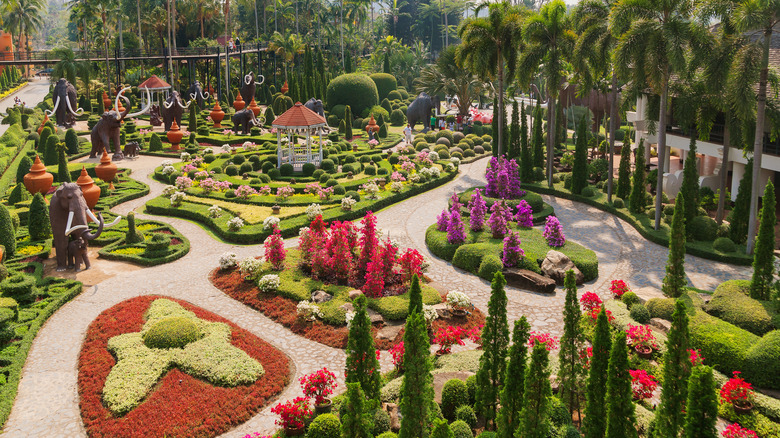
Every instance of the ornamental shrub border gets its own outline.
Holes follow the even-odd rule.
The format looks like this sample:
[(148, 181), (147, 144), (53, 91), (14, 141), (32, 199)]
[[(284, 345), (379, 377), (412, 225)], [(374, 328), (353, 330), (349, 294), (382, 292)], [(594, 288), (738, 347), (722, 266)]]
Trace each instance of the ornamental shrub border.
[(13, 184), (16, 177), (16, 173), (19, 165), (23, 157), (26, 156), (26, 153), (34, 148), (34, 141), (29, 140), (25, 142), (23, 147), (19, 148), (15, 156), (0, 177), (0, 195), (5, 195), (8, 188)]
[[(532, 208), (533, 225), (538, 225), (543, 224), (548, 216), (554, 216), (554, 208), (542, 200), (541, 196), (533, 192), (526, 192), (526, 195), (519, 199), (505, 200), (507, 206), (511, 208), (513, 218), (517, 211), (517, 206), (520, 200), (525, 200)], [(458, 193), (459, 202), (462, 204), (461, 213), (464, 217), (470, 216), (470, 211), (468, 207), (469, 202), (476, 189), (480, 189), (488, 210), (492, 207), (493, 203), (499, 200), (498, 198), (491, 198), (484, 195), (484, 186), (480, 186), (471, 188), (464, 192)], [(451, 197), (447, 204), (452, 205)]]
[[(6, 266), (12, 274), (22, 272), (35, 277), (39, 292), (52, 290), (58, 287), (58, 293), (46, 299), (51, 299), (47, 305), (43, 306), (38, 303), (20, 306), (20, 313), (24, 312), (26, 307), (34, 308), (36, 313), (34, 318), (23, 323), (13, 324), (20, 341), (9, 343), (0, 353), (0, 358), (10, 364), (0, 367), (1, 371), (8, 376), (4, 384), (0, 385), (0, 427), (2, 427), (10, 414), (17, 392), (22, 370), (33, 341), (41, 327), (45, 324), (46, 320), (65, 304), (79, 294), (82, 290), (82, 283), (75, 281), (50, 277), (42, 278), (43, 267), (41, 263), (32, 262), (30, 263), (7, 263)], [(26, 324), (30, 324), (24, 332), (23, 328)], [(16, 346), (15, 350), (9, 347)]]
[[(264, 230), (262, 224), (244, 226), (240, 231), (229, 231), (226, 226), (220, 226), (221, 222), (227, 220), (223, 217), (211, 218), (208, 214), (208, 206), (203, 204), (197, 204), (185, 202), (179, 207), (171, 207), (169, 198), (161, 196), (147, 202), (146, 211), (151, 214), (184, 218), (193, 220), (203, 225), (224, 241), (243, 244), (255, 244), (261, 242), (271, 234), (271, 230)], [(326, 222), (339, 221), (350, 221), (361, 218), (369, 211), (378, 211), (388, 206), (427, 191), (451, 181), (458, 174), (457, 170), (453, 172), (442, 172), (442, 177), (422, 184), (410, 186), (408, 190), (397, 193), (386, 191), (382, 192), (385, 197), (374, 201), (363, 199), (353, 207), (352, 211), (343, 211), (339, 208), (326, 209), (323, 213), (323, 218)], [(300, 228), (308, 226), (310, 222), (305, 214), (286, 219), (281, 222), (281, 229), (282, 237), (287, 238), (296, 236)]]
[[(187, 238), (170, 225), (162, 222), (150, 220), (136, 220), (136, 228), (149, 224), (157, 225), (156, 227), (143, 230), (144, 233), (156, 233), (167, 231), (170, 233), (165, 233), (167, 237), (179, 239), (181, 244), (168, 246), (175, 251), (160, 257), (148, 257), (143, 252), (139, 254), (119, 254), (111, 252), (118, 249), (130, 247), (146, 248), (144, 243), (130, 245), (126, 245), (124, 236), (127, 225), (127, 220), (125, 216), (116, 227), (108, 230), (115, 231), (122, 230), (120, 235), (116, 238), (108, 239), (100, 242), (104, 246), (98, 251), (99, 257), (109, 260), (115, 260), (132, 262), (144, 266), (153, 266), (168, 263), (176, 260), (186, 255), (190, 249), (190, 243)], [(110, 213), (104, 216), (105, 220), (109, 222), (116, 216)]]
[[(654, 231), (654, 221), (645, 214), (634, 215), (629, 212), (627, 208), (618, 209), (611, 205), (607, 204), (602, 192), (597, 190), (597, 195), (593, 198), (573, 194), (563, 188), (563, 182), (555, 184), (552, 189), (537, 183), (526, 183), (523, 187), (527, 190), (584, 203), (610, 213), (631, 224), (643, 237), (652, 242), (664, 246), (669, 246), (668, 231)], [(695, 241), (686, 243), (686, 253), (711, 260), (727, 263), (746, 266), (752, 265), (753, 257), (742, 253), (733, 253), (725, 254), (715, 251), (712, 247), (712, 242), (705, 242)]]

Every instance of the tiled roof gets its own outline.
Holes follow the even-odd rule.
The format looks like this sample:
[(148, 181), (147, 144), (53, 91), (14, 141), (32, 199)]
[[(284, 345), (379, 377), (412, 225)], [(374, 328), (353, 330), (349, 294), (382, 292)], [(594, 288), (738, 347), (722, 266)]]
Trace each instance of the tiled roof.
[(171, 87), (167, 82), (161, 79), (157, 75), (152, 75), (152, 76), (140, 84), (138, 88), (142, 90), (144, 87), (148, 87), (149, 90), (160, 90), (167, 89)]
[(312, 128), (326, 125), (326, 120), (318, 114), (307, 108), (298, 101), (294, 106), (278, 117), (273, 122), (272, 126), (278, 128)]

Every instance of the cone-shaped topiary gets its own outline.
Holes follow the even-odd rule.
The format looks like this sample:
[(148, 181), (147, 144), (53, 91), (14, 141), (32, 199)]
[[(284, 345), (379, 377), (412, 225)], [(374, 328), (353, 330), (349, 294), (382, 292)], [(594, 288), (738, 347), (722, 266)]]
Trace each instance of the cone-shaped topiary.
[(612, 343), (607, 374), (607, 398), (608, 402), (607, 413), (606, 438), (637, 438), (638, 434), (634, 424), (636, 423), (632, 389), (632, 378), (629, 372), (629, 366), (626, 343), (626, 333), (620, 330)]
[(677, 436), (685, 423), (684, 412), (691, 364), (689, 351), (689, 337), (688, 318), (686, 306), (682, 300), (678, 298), (672, 318), (672, 323), (666, 344), (667, 351), (664, 356), (663, 384), (660, 402), (656, 415), (655, 428), (660, 436)]
[(513, 344), (509, 351), (509, 360), (505, 372), (505, 380), (500, 395), (500, 408), (497, 419), (497, 438), (512, 438), (520, 423), (520, 414), (523, 406), (524, 396), (524, 382), (527, 360), (527, 344), (530, 334), (530, 326), (524, 315), (519, 320), (515, 321), (512, 339)]
[(544, 145), (544, 139), (542, 127), (542, 114), (541, 103), (537, 98), (537, 105), (535, 109), (533, 121), (532, 146), (533, 150), (533, 167), (545, 168)]
[(404, 353), (403, 357), (404, 371), (404, 377), (400, 391), (400, 404), (399, 409), (402, 416), (399, 438), (426, 438), (429, 433), (429, 412), (434, 398), (433, 385), (433, 379), (431, 374), (432, 366), (430, 355), (430, 346), (425, 319), (422, 313), (416, 311), (407, 317), (404, 338)]
[(59, 141), (56, 135), (52, 135), (47, 138), (46, 146), (44, 154), (44, 164), (47, 166), (56, 165), (58, 161), (58, 149)]
[(566, 292), (564, 312), (564, 332), (561, 338), (559, 359), (560, 363), (560, 370), (558, 374), (561, 401), (569, 408), (569, 414), (573, 415), (575, 411), (579, 412), (581, 399), (583, 395), (582, 391), (585, 368), (580, 353), (584, 347), (584, 337), (580, 326), (581, 312), (577, 296), (577, 289), (574, 271), (569, 269), (565, 274), (564, 285)]
[(161, 151), (162, 149), (162, 142), (160, 138), (157, 133), (152, 133), (150, 138), (149, 145), (149, 150), (150, 152), (154, 152)]
[(684, 438), (715, 438), (718, 436), (716, 427), (716, 423), (718, 414), (718, 403), (712, 369), (707, 366), (700, 365), (694, 368), (689, 379), (688, 394), (688, 399), (686, 405), (686, 411), (684, 433)]
[(525, 400), (521, 416), (521, 425), (514, 436), (518, 438), (547, 438), (550, 429), (549, 412), (549, 403), (548, 399), (552, 394), (551, 385), (549, 379), (549, 358), (545, 343), (541, 342), (536, 342), (532, 350), (530, 363), (525, 376), (524, 393)]
[(29, 232), (31, 240), (35, 241), (39, 241), (47, 239), (51, 237), (52, 233), (48, 210), (48, 206), (45, 201), (44, 197), (40, 193), (36, 193), (30, 205), (29, 214)]
[(352, 124), (353, 119), (352, 114), (351, 108), (348, 104), (345, 108), (345, 114), (344, 118), (345, 124), (345, 128), (344, 132), (345, 134), (345, 138), (349, 140), (353, 137)]
[(672, 222), (669, 246), (669, 253), (666, 268), (666, 275), (663, 280), (662, 291), (666, 296), (674, 298), (681, 296), (687, 283), (684, 267), (685, 257), (685, 206), (686, 202), (683, 193), (679, 192), (676, 198)]
[[(699, 198), (699, 177), (696, 162), (696, 136), (691, 136), (688, 153), (684, 164), (683, 175), (680, 191), (684, 196), (686, 202), (685, 207), (685, 224), (691, 224), (694, 217), (698, 216)], [(691, 237), (691, 230), (687, 230), (686, 234)]]
[(417, 274), (413, 274), (409, 291), (409, 301), (408, 314), (411, 314), (415, 311), (422, 312), (423, 308), (423, 302), (421, 290), (419, 283), (419, 279)]
[(10, 214), (5, 205), (0, 204), (0, 245), (4, 246), (6, 253), (10, 256), (14, 254), (16, 249), (16, 245), (15, 232)]
[(621, 151), (616, 196), (621, 199), (627, 201), (630, 195), (631, 191), (630, 162), (631, 146), (630, 137), (626, 135)]
[(45, 152), (48, 139), (52, 134), (52, 130), (48, 126), (44, 126), (40, 134), (37, 146), (37, 150), (40, 152)]
[(128, 224), (128, 230), (125, 236), (125, 243), (128, 244), (143, 242), (144, 238), (143, 234), (137, 231), (135, 221), (135, 216), (134, 212), (129, 212), (126, 217)]
[[(188, 122), (188, 130), (193, 133), (196, 132), (197, 128), (197, 105), (190, 105), (189, 117)], [(247, 105), (249, 105), (249, 102), (247, 102)]]
[(506, 312), (507, 299), (504, 287), (506, 282), (502, 273), (498, 270), (494, 275), (491, 286), (491, 294), (488, 305), (488, 314), (482, 332), (482, 341), (483, 353), (480, 359), (480, 364), (477, 373), (476, 409), (485, 419), (486, 429), (491, 430), (495, 428), (495, 421), (499, 390), (503, 384), (509, 338), (509, 331)]
[(753, 265), (754, 270), (750, 286), (750, 294), (751, 298), (762, 300), (770, 300), (773, 291), (774, 257), (775, 236), (774, 229), (776, 221), (776, 204), (774, 187), (771, 181), (768, 181), (762, 199), (762, 206), (760, 224), (755, 247)]
[(265, 123), (270, 126), (274, 121), (276, 117), (274, 113), (273, 108), (269, 105), (266, 109), (264, 114), (265, 118)]
[(346, 370), (346, 383), (358, 382), (366, 396), (370, 399), (379, 399), (380, 391), (380, 367), (375, 354), (376, 349), (371, 330), (372, 326), (366, 308), (366, 297), (362, 295), (354, 300), (355, 314), (350, 324), (347, 347)]
[(369, 438), (373, 437), (371, 424), (364, 415), (366, 408), (366, 398), (359, 382), (347, 383), (346, 406), (345, 413), (342, 417), (341, 433), (344, 438)]
[(753, 166), (751, 157), (745, 166), (745, 173), (740, 181), (734, 207), (728, 217), (729, 225), (729, 236), (733, 242), (740, 244), (745, 243), (747, 236), (750, 200), (752, 192), (752, 173)]
[(533, 164), (532, 152), (529, 145), (527, 117), (526, 110), (526, 104), (521, 104), (520, 127), (521, 168), (521, 173), (520, 175), (521, 181), (531, 180), (531, 176), (533, 172), (534, 162)]
[(78, 154), (79, 150), (79, 146), (78, 137), (74, 129), (71, 128), (66, 131), (65, 140), (65, 144), (67, 148), (67, 153), (71, 155)]
[(646, 177), (645, 172), (644, 141), (642, 138), (635, 153), (635, 170), (633, 175), (631, 192), (629, 202), (629, 210), (633, 213), (643, 213), (645, 209)]
[(67, 182), (71, 182), (71, 176), (68, 167), (68, 162), (66, 154), (66, 146), (60, 143), (57, 147), (58, 153), (58, 182), (62, 183)]
[(388, 134), (388, 127), (387, 123), (383, 123), (380, 127), (380, 129), (378, 132), (378, 137), (381, 138), (387, 138)]
[(607, 408), (606, 403), (607, 375), (609, 355), (611, 348), (611, 332), (606, 311), (602, 308), (597, 319), (593, 342), (591, 365), (586, 388), (587, 401), (585, 410), (584, 427), (584, 435), (588, 438), (604, 437), (606, 433)]
[(587, 185), (588, 170), (587, 155), (587, 120), (584, 114), (577, 126), (577, 138), (574, 155), (574, 161), (572, 171), (572, 175), (571, 192), (575, 194), (580, 194)]
[(25, 154), (20, 161), (16, 174), (16, 182), (21, 184), (24, 180), (24, 177), (30, 170), (33, 164), (31, 159)]
[(510, 159), (514, 158), (520, 162), (521, 158), (520, 129), (519, 117), (520, 113), (519, 106), (516, 100), (513, 100), (512, 109), (511, 121), (509, 135), (509, 146), (507, 149), (507, 158)]

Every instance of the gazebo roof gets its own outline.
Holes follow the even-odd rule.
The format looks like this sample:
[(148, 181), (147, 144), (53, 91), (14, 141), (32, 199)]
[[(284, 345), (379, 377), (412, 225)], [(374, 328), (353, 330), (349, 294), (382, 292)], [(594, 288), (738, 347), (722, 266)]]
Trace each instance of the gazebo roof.
[(168, 89), (172, 86), (165, 81), (161, 79), (155, 75), (153, 75), (143, 82), (138, 86), (139, 89), (143, 89), (146, 87), (151, 91)]
[(326, 121), (322, 116), (307, 108), (298, 101), (294, 106), (275, 119), (271, 127), (286, 129), (299, 129), (314, 128), (324, 126), (328, 123)]

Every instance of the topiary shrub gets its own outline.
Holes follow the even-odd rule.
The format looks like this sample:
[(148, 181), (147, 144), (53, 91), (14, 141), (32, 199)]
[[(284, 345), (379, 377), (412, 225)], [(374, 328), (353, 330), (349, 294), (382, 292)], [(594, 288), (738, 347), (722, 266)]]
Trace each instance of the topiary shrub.
[(397, 87), (397, 81), (395, 77), (391, 74), (385, 73), (375, 73), (369, 76), (374, 83), (377, 89), (378, 95), (378, 99), (381, 100), (389, 97), (389, 93), (394, 92), (399, 93), (396, 91)]
[(737, 249), (736, 245), (730, 238), (726, 237), (719, 237), (714, 240), (712, 247), (716, 250), (720, 252), (725, 253), (735, 252)]
[(587, 187), (583, 188), (581, 194), (585, 197), (591, 197), (595, 196), (596, 192), (592, 186), (585, 186)]
[(369, 176), (373, 176), (377, 174), (377, 169), (376, 167), (372, 165), (369, 165), (364, 168), (364, 173)]
[[(389, 415), (385, 410), (381, 409), (377, 409), (374, 414), (374, 420), (373, 435), (379, 435), (385, 432), (390, 431), (391, 427), (391, 419)], [(335, 437), (340, 437), (340, 435)]]
[(353, 114), (362, 114), (363, 110), (378, 104), (379, 100), (379, 93), (375, 82), (368, 75), (353, 73), (339, 76), (330, 81), (327, 87), (326, 100), (331, 113), (335, 113), (334, 107), (338, 105), (348, 105), (351, 107)]
[(442, 388), (441, 408), (443, 417), (452, 422), (456, 417), (456, 412), (458, 408), (465, 405), (469, 405), (469, 400), (468, 389), (465, 383), (461, 379), (449, 379)]
[(503, 263), (498, 255), (490, 254), (483, 257), (478, 269), (478, 276), (486, 280), (491, 281), (496, 272), (503, 270)]
[(406, 122), (406, 118), (403, 112), (399, 109), (394, 109), (390, 114), (390, 122), (392, 126), (402, 126)]
[(614, 198), (613, 201), (613, 207), (618, 208), (624, 208), (625, 206), (624, 202), (622, 199), (618, 198)]
[(16, 248), (16, 244), (15, 231), (9, 210), (2, 204), (0, 204), (0, 246), (4, 246), (6, 255), (14, 255)]
[(268, 173), (273, 169), (276, 167), (275, 164), (269, 161), (265, 161), (261, 166), (261, 168), (262, 172), (267, 174)]
[(465, 382), (466, 384), (469, 396), (469, 405), (474, 405), (476, 402), (476, 385), (477, 387), (476, 375), (472, 375), (467, 378)]
[(354, 191), (349, 191), (345, 193), (345, 197), (350, 197), (355, 200), (355, 201), (360, 202), (360, 196), (358, 192)]
[(316, 170), (316, 165), (312, 163), (304, 163), (302, 167), (302, 172), (304, 176), (312, 176), (313, 174)]
[[(377, 124), (381, 126), (383, 125), (382, 120), (389, 120), (390, 114), (386, 109), (379, 105), (376, 105), (369, 108), (364, 109), (361, 115), (367, 120), (370, 120), (370, 116), (373, 115)], [(366, 124), (369, 122), (365, 122)]]
[(376, 438), (398, 438), (398, 436), (396, 433), (389, 431), (387, 432), (385, 432), (377, 436)]
[(453, 422), (450, 426), (450, 428), (453, 433), (453, 438), (473, 438), (474, 436), (472, 431), (468, 424), (461, 420)]
[(456, 419), (464, 422), (472, 429), (476, 428), (477, 422), (477, 418), (476, 414), (471, 406), (463, 405), (458, 407), (455, 414)]
[(644, 303), (652, 318), (661, 318), (670, 321), (675, 308), (675, 303), (673, 298), (653, 298)]
[(402, 100), (404, 99), (401, 93), (396, 89), (397, 90), (390, 91), (386, 96), (389, 100), (393, 101), (398, 100)]
[(731, 280), (723, 283), (717, 287), (710, 300), (705, 307), (706, 312), (712, 315), (743, 329), (760, 336), (773, 330), (780, 328), (780, 316), (771, 302), (753, 299), (748, 296), (750, 283), (746, 280)]
[(751, 383), (759, 387), (763, 387), (777, 389), (780, 385), (780, 356), (780, 331), (776, 330), (765, 335), (756, 343), (750, 347), (745, 358), (745, 371)]
[(246, 162), (242, 164), (241, 165), (239, 169), (239, 174), (242, 175), (246, 173), (252, 172), (254, 170), (253, 165), (253, 163), (247, 162)]
[(125, 235), (125, 243), (130, 244), (138, 243), (144, 241), (144, 237), (143, 234), (137, 231), (135, 223), (135, 216), (134, 212), (129, 212), (126, 217), (128, 224), (128, 230)]
[(156, 258), (161, 257), (167, 255), (169, 247), (170, 247), (171, 239), (167, 236), (161, 233), (157, 233), (146, 243), (146, 247), (144, 253), (147, 257), (152, 258)]
[(48, 206), (42, 195), (40, 193), (36, 193), (30, 205), (28, 223), (28, 227), (31, 240), (36, 241), (46, 240), (52, 236), (51, 224), (49, 217)]
[(294, 172), (294, 168), (292, 164), (288, 163), (285, 163), (281, 165), (279, 169), (282, 176), (292, 176)]
[(621, 300), (626, 306), (629, 310), (633, 307), (632, 306), (636, 304), (641, 302), (638, 296), (633, 291), (630, 291), (626, 292), (622, 295)]
[(244, 163), (246, 159), (246, 156), (242, 154), (237, 154), (232, 157), (231, 161), (233, 164), (240, 165)]
[(225, 167), (225, 174), (229, 176), (237, 176), (239, 172), (239, 168), (235, 165), (232, 164)]
[(651, 318), (650, 313), (644, 305), (640, 303), (637, 303), (630, 307), (630, 315), (633, 319), (642, 324), (648, 324)]
[(0, 291), (2, 291), (3, 296), (12, 298), (20, 302), (30, 301), (35, 290), (35, 277), (22, 274), (16, 274), (8, 277), (0, 283)]
[(149, 146), (149, 151), (152, 152), (162, 151), (162, 142), (158, 134), (156, 133), (152, 133), (150, 137)]
[(715, 239), (717, 234), (718, 228), (716, 221), (708, 216), (696, 216), (691, 220), (690, 224), (686, 224), (686, 229), (695, 240), (702, 241), (711, 241)]
[(306, 438), (341, 438), (341, 422), (334, 414), (326, 413), (318, 416), (310, 423)]
[(189, 318), (183, 317), (168, 317), (157, 322), (150, 328), (146, 331), (142, 333), (142, 338), (146, 346), (150, 348), (164, 349), (175, 348), (182, 348), (188, 344), (197, 340), (201, 337), (200, 331), (196, 323)]
[(485, 150), (483, 146), (476, 146), (473, 148), (473, 152), (476, 154), (481, 155), (485, 153)]

